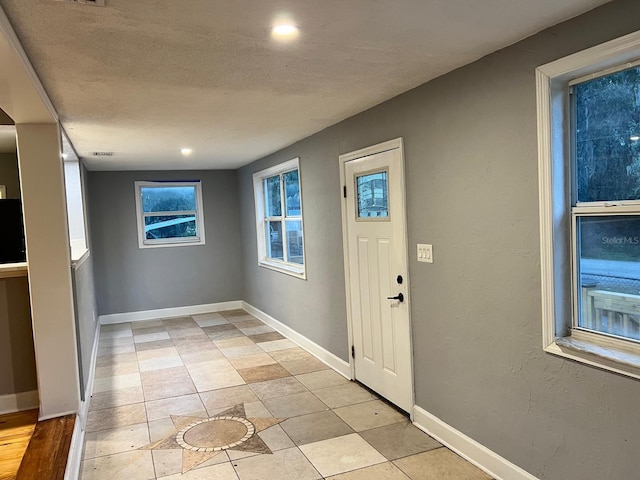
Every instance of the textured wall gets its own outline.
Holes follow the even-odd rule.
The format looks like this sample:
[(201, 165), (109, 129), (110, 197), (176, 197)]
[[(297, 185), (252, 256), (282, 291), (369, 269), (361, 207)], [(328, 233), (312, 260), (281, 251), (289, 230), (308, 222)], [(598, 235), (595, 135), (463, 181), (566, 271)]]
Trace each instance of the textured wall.
[(19, 174), (17, 154), (9, 153), (0, 153), (0, 185), (5, 185), (7, 189), (7, 198), (20, 198)]
[[(163, 171), (145, 172), (89, 172), (88, 191), (92, 255), (94, 264), (98, 314), (110, 314), (238, 300), (242, 297), (240, 242), (236, 172), (230, 171), (187, 171), (183, 172)], [(138, 248), (134, 184), (135, 180), (186, 180), (197, 179), (202, 181), (206, 239), (206, 245), (142, 249)]]
[[(530, 38), (382, 104), (241, 170), (240, 181), (245, 287), (245, 299), (346, 359), (346, 328), (338, 179), (338, 155), (402, 135), (405, 143), (411, 288), (416, 404), (543, 480), (626, 479), (638, 477), (640, 440), (637, 407), (640, 397), (640, 382), (553, 356), (542, 352), (538, 207), (535, 66), (640, 29), (640, 3), (634, 0), (614, 2)], [(250, 172), (300, 155), (309, 279), (305, 282), (257, 267)], [(413, 257), (416, 243), (433, 243), (435, 264), (418, 264)]]
[(37, 390), (37, 382), (32, 328), (29, 301), (28, 284), (26, 276), (17, 278), (0, 279), (0, 396), (10, 394)]

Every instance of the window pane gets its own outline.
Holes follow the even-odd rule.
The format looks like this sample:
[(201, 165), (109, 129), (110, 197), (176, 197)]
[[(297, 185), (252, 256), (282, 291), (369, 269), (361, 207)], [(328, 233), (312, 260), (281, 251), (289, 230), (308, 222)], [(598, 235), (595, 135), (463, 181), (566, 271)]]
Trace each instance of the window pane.
[(171, 216), (151, 216), (145, 217), (145, 236), (146, 240), (173, 238), (192, 238), (197, 237), (196, 218), (194, 215), (175, 215)]
[(358, 218), (389, 217), (388, 204), (387, 171), (384, 171), (357, 177), (357, 192), (358, 214)]
[(578, 218), (579, 259), (579, 281), (580, 307), (579, 326), (585, 328), (632, 339), (640, 340), (640, 216), (597, 216)]
[(273, 176), (275, 177), (270, 177), (264, 180), (264, 185), (266, 212), (267, 217), (281, 216), (280, 180), (280, 175)]
[(144, 186), (140, 188), (141, 192), (143, 212), (147, 213), (151, 212), (174, 211), (196, 211), (196, 199), (195, 186), (148, 187)]
[(301, 216), (300, 197), (299, 174), (297, 169), (284, 174), (285, 196), (286, 216)]
[(576, 122), (577, 200), (581, 202), (640, 199), (640, 68), (633, 68), (575, 85), (576, 103)]
[(302, 221), (294, 221), (286, 220), (285, 225), (287, 237), (288, 261), (292, 263), (302, 264), (304, 263), (303, 252), (303, 240)]
[(281, 221), (268, 221), (266, 231), (267, 257), (270, 258), (283, 260), (282, 227)]

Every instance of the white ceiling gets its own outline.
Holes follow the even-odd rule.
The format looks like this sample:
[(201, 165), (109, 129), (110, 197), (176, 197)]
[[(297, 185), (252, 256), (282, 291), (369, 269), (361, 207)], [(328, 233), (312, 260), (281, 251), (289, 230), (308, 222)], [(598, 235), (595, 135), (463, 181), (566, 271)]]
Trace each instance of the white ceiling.
[[(4, 9), (56, 109), (74, 147), (92, 169), (155, 169), (235, 168), (277, 150), (414, 87), (552, 25), (607, 2), (603, 0), (235, 0), (106, 0), (106, 8), (52, 0), (0, 0), (0, 6)], [(300, 27), (298, 40), (286, 44), (270, 39), (270, 27), (284, 15)], [(184, 159), (178, 150), (185, 145), (193, 148), (193, 155)], [(113, 157), (91, 157), (95, 151), (114, 151)]]

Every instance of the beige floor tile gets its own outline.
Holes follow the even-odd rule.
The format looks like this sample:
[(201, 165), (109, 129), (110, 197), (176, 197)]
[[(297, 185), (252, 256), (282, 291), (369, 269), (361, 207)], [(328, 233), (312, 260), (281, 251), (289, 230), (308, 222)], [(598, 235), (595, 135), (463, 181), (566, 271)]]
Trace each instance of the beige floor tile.
[(262, 349), (267, 352), (271, 352), (279, 350), (283, 350), (293, 348), (297, 346), (295, 343), (288, 339), (277, 340), (273, 341), (260, 343), (259, 346)]
[(196, 387), (198, 392), (202, 392), (244, 384), (246, 383), (229, 362), (225, 360), (219, 360), (211, 362), (205, 362), (187, 365), (187, 368)]
[(250, 402), (244, 403), (245, 411), (247, 418), (267, 418), (272, 417), (272, 415), (262, 402), (258, 401)]
[(407, 421), (406, 423), (397, 423), (359, 433), (364, 439), (381, 453), (389, 460), (393, 460), (441, 447), (440, 443)]
[(315, 413), (290, 418), (279, 424), (282, 428), (297, 445), (303, 445), (354, 433), (353, 429), (349, 426), (332, 411), (323, 411)]
[(249, 337), (252, 341), (256, 343), (260, 343), (277, 340), (284, 339), (284, 336), (278, 332), (272, 331), (274, 332), (263, 333), (250, 335)]
[(131, 344), (121, 345), (112, 345), (102, 346), (102, 345), (98, 348), (97, 357), (106, 356), (110, 356), (123, 354), (135, 352), (135, 346), (132, 342)]
[(86, 432), (85, 437), (83, 459), (93, 458), (137, 449), (150, 443), (148, 427), (147, 422), (113, 429), (91, 432)]
[(101, 378), (135, 373), (139, 372), (137, 360), (136, 362), (124, 363), (116, 363), (111, 365), (105, 366), (95, 367), (95, 374), (94, 378)]
[(272, 398), (263, 400), (264, 404), (274, 417), (283, 418), (287, 418), (327, 410), (329, 409), (324, 403), (319, 400), (310, 392), (304, 392), (282, 397)]
[(142, 328), (137, 329), (133, 332), (135, 336), (145, 335), (148, 334), (166, 332), (167, 331), (165, 326), (163, 325), (159, 325), (157, 326), (153, 326)]
[(183, 463), (182, 461), (183, 449), (168, 449), (166, 450), (153, 450), (152, 454), (155, 471), (158, 478), (166, 477), (167, 476), (181, 473)]
[(174, 347), (165, 347), (167, 348), (162, 348), (144, 351), (137, 351), (137, 357), (139, 362), (152, 359), (160, 358), (177, 356), (179, 355), (177, 349)]
[(333, 411), (339, 416), (357, 432), (392, 424), (407, 421), (406, 417), (391, 407), (379, 400), (366, 402), (339, 408)]
[(230, 322), (234, 323), (241, 322), (249, 320), (254, 320), (257, 318), (245, 312), (244, 313), (231, 315), (230, 314), (222, 313), (223, 317), (227, 319)]
[(179, 316), (177, 317), (167, 317), (162, 319), (162, 322), (165, 326), (175, 328), (189, 328), (195, 326), (195, 322), (192, 317), (188, 316)]
[(106, 366), (112, 365), (116, 365), (120, 363), (130, 363), (137, 362), (137, 356), (135, 352), (131, 352), (129, 353), (125, 353), (112, 355), (108, 355), (100, 356), (96, 361), (96, 368)]
[(150, 342), (136, 343), (135, 346), (136, 352), (166, 348), (170, 348), (174, 346), (172, 339), (164, 339), (166, 340), (148, 341)]
[(166, 340), (170, 339), (168, 332), (162, 332), (139, 334), (137, 330), (134, 336), (134, 343), (142, 343), (155, 341)]
[(305, 392), (308, 390), (302, 384), (292, 377), (285, 377), (285, 378), (250, 384), (250, 386), (257, 396), (262, 400)]
[(288, 448), (294, 447), (295, 445), (289, 437), (278, 424), (273, 426), (258, 433), (259, 436), (269, 448), (272, 452)]
[(180, 353), (180, 355), (184, 364), (190, 364), (208, 362), (216, 361), (225, 358), (222, 352), (215, 348), (212, 344), (212, 349), (201, 349), (184, 353)]
[(269, 353), (276, 361), (281, 362), (291, 361), (296, 360), (308, 358), (313, 357), (310, 353), (305, 350), (301, 348), (296, 346), (295, 348), (291, 348), (282, 350), (278, 350), (270, 352)]
[(370, 466), (375, 464), (387, 462), (386, 459), (357, 434), (351, 434), (301, 446), (300, 449), (318, 471), (325, 477)]
[(230, 323), (222, 324), (206, 327), (204, 327), (201, 329), (205, 334), (209, 335), (221, 332), (228, 331), (233, 331), (240, 332), (234, 325)]
[(234, 337), (234, 338), (218, 340), (214, 342), (217, 348), (222, 349), (234, 347), (245, 346), (253, 346), (256, 344), (252, 340), (247, 337), (243, 336), (241, 337)]
[(238, 370), (238, 372), (247, 383), (252, 383), (261, 382), (291, 376), (289, 372), (280, 365), (276, 363), (272, 364)]
[[(251, 345), (247, 345), (225, 348), (219, 348), (225, 357), (229, 358), (236, 358), (244, 356), (253, 355), (263, 353), (263, 350), (257, 345), (252, 343)], [(246, 338), (245, 336), (240, 338)]]
[(177, 338), (173, 338), (173, 343), (180, 354), (209, 350), (217, 350), (217, 348), (208, 336), (204, 334)]
[(105, 324), (100, 326), (100, 332), (101, 334), (109, 332), (121, 332), (119, 331), (131, 332), (132, 328), (131, 323), (128, 322), (124, 323)]
[(95, 410), (144, 402), (144, 396), (142, 386), (136, 386), (122, 389), (102, 392), (97, 392), (92, 395), (89, 405), (90, 410)]
[(280, 362), (283, 367), (285, 368), (293, 375), (294, 375), (324, 370), (326, 370), (330, 368), (323, 362), (313, 357), (309, 358), (289, 361)]
[(187, 370), (184, 366), (177, 366), (177, 367), (155, 370), (141, 373), (141, 377), (145, 400), (148, 401), (196, 393), (196, 389)]
[(262, 326), (266, 325), (261, 321), (257, 319), (253, 318), (251, 319), (250, 319), (239, 321), (234, 322), (234, 324), (237, 328), (241, 329), (255, 327)]
[(369, 401), (377, 399), (377, 398), (355, 382), (349, 382), (347, 383), (322, 389), (315, 390), (314, 394), (330, 407), (335, 409), (341, 407)]
[(211, 326), (215, 326), (230, 323), (224, 317), (220, 316), (221, 317), (211, 318), (193, 318), (196, 322), (201, 328)]
[(258, 401), (257, 397), (248, 385), (241, 385), (217, 390), (202, 392), (200, 393), (200, 397), (207, 410), (211, 411), (227, 407), (227, 408), (232, 407), (238, 404), (253, 402)]
[(300, 451), (296, 447), (275, 452), (271, 455), (258, 455), (234, 461), (236, 471), (240, 480), (263, 480), (267, 479), (290, 480), (316, 480), (322, 477)]
[(394, 461), (394, 464), (413, 480), (486, 480), (491, 478), (481, 470), (444, 447), (407, 457)]
[(262, 326), (249, 327), (241, 328), (240, 330), (246, 335), (250, 336), (275, 332), (275, 330), (269, 326), (265, 325), (260, 325)]
[(327, 478), (327, 480), (411, 480), (404, 473), (391, 463), (387, 461), (387, 463), (380, 464), (333, 476)]
[(154, 470), (151, 452), (147, 450), (136, 450), (90, 459), (83, 461), (81, 465), (80, 480), (112, 480), (119, 479), (152, 480), (156, 478)]
[(195, 327), (186, 329), (175, 329), (177, 330), (168, 329), (168, 334), (172, 339), (188, 337), (195, 336), (199, 336), (203, 334), (202, 329), (196, 325)]
[(93, 389), (94, 393), (109, 391), (141, 386), (140, 375), (139, 373), (133, 373), (129, 374), (109, 377), (98, 378), (94, 380)]
[(112, 346), (123, 346), (132, 345), (134, 342), (132, 336), (119, 337), (111, 338), (104, 338), (101, 336), (99, 340), (99, 347), (104, 348)]
[(96, 410), (90, 411), (87, 416), (87, 421), (85, 431), (88, 433), (103, 430), (107, 430), (142, 423), (147, 421), (145, 406), (143, 403), (138, 403), (134, 404)]
[(294, 376), (311, 391), (349, 383), (349, 380), (329, 368), (328, 370), (322, 370), (315, 372), (301, 374)]
[(150, 442), (156, 442), (160, 440), (165, 439), (171, 435), (177, 433), (177, 430), (171, 418), (172, 417), (164, 417), (159, 419), (150, 421), (148, 423), (150, 439)]
[(182, 358), (178, 355), (170, 356), (155, 358), (138, 361), (140, 372), (146, 372), (156, 370), (165, 369), (173, 367), (182, 366), (183, 364)]
[(211, 340), (215, 342), (215, 341), (225, 339), (245, 336), (241, 331), (237, 329), (228, 330), (209, 333), (208, 335)]
[(158, 477), (159, 480), (237, 480), (238, 478), (233, 467), (230, 463), (226, 462), (211, 466), (206, 466), (208, 467), (194, 469), (184, 474), (177, 474), (166, 477)]
[(207, 417), (206, 411), (204, 406), (197, 394), (193, 394), (146, 402), (147, 414), (149, 421), (156, 420), (173, 415), (176, 416), (186, 416)]
[(147, 328), (160, 326), (164, 326), (164, 325), (161, 319), (152, 319), (150, 320), (146, 320), (131, 322), (131, 327), (133, 331)]
[(254, 355), (250, 355), (233, 358), (230, 358), (229, 361), (236, 369), (240, 370), (240, 369), (256, 367), (266, 365), (274, 364), (277, 362), (268, 354), (263, 352)]

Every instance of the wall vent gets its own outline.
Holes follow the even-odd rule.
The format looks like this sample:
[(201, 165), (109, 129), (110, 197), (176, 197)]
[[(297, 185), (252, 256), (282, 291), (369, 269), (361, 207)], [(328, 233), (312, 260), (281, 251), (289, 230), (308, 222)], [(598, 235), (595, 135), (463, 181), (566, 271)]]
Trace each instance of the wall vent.
[(97, 151), (95, 152), (91, 152), (91, 155), (95, 157), (110, 157), (114, 155), (114, 152), (101, 151)]
[(87, 5), (100, 6), (104, 7), (105, 5), (105, 1), (107, 0), (54, 0), (69, 3), (73, 3)]

